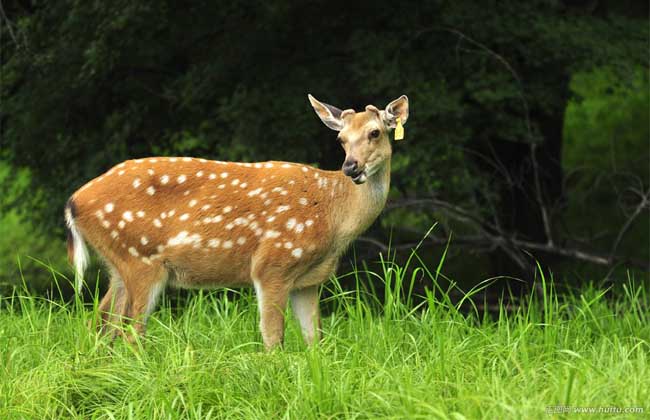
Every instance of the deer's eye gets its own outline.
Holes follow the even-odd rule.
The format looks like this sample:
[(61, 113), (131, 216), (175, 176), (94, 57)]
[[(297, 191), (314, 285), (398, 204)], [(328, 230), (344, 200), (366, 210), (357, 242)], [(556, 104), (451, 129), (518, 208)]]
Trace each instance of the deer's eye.
[(375, 139), (379, 137), (380, 135), (380, 130), (376, 129), (372, 131), (371, 131), (369, 135), (369, 136), (371, 139)]

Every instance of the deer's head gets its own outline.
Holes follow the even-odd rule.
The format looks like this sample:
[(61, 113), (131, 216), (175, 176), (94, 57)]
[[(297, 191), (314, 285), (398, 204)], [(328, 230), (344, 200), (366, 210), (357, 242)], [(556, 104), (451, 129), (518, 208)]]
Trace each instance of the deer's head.
[(397, 124), (397, 118), (401, 119), (402, 124), (406, 123), (409, 113), (408, 98), (404, 95), (391, 102), (382, 111), (372, 105), (367, 105), (364, 112), (356, 112), (352, 109), (341, 110), (336, 107), (319, 101), (312, 96), (307, 95), (316, 113), (325, 125), (331, 129), (339, 132), (337, 139), (345, 150), (346, 157), (341, 170), (357, 184), (361, 184), (383, 167), (390, 158), (392, 152), (389, 133)]

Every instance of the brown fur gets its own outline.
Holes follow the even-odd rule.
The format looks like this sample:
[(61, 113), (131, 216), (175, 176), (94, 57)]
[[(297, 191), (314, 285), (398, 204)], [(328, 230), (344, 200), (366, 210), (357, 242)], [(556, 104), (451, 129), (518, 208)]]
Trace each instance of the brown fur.
[(220, 162), (194, 158), (153, 157), (123, 162), (79, 189), (71, 198), (75, 211), (74, 223), (88, 243), (106, 260), (112, 272), (110, 288), (100, 304), (104, 324), (125, 316), (134, 319), (136, 331), (144, 332), (147, 315), (151, 312), (157, 296), (166, 284), (183, 287), (255, 286), (258, 295), (263, 339), (267, 348), (280, 344), (283, 337), (284, 312), (289, 296), (307, 342), (312, 342), (318, 335), (314, 328), (318, 323), (318, 287), (335, 271), (339, 257), (354, 238), (367, 228), (382, 210), (388, 191), (390, 175), (390, 147), (386, 127), (382, 128), (382, 138), (366, 145), (367, 130), (382, 124), (375, 112), (364, 112), (347, 116), (341, 135), (348, 137), (346, 152), (357, 154), (364, 164), (378, 165), (366, 184), (356, 185), (339, 171), (325, 171), (299, 164), (282, 162), (246, 163)]

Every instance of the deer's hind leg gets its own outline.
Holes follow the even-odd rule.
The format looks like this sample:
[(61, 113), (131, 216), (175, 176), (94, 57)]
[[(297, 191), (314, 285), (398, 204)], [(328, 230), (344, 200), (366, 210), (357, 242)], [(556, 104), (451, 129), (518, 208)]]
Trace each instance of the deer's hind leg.
[(97, 326), (100, 334), (107, 334), (111, 332), (115, 333), (120, 326), (125, 313), (128, 297), (121, 278), (118, 272), (111, 264), (107, 264), (109, 268), (110, 276), (110, 282), (109, 287), (98, 306), (98, 311), (100, 318)]
[(143, 336), (145, 334), (147, 321), (149, 316), (154, 310), (158, 300), (167, 283), (168, 273), (162, 264), (152, 263), (152, 265), (141, 264), (139, 267), (129, 267), (123, 271), (122, 276), (126, 297), (123, 313), (133, 327), (137, 335)]

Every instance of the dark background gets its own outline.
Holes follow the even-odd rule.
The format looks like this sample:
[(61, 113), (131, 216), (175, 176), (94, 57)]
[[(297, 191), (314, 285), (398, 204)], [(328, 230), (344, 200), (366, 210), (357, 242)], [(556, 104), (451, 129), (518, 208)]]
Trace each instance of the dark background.
[(23, 282), (38, 292), (51, 288), (53, 271), (71, 274), (65, 260), (62, 206), (76, 188), (124, 159), (153, 155), (185, 155), (236, 161), (281, 160), (305, 162), (329, 169), (339, 169), (344, 157), (333, 132), (321, 125), (308, 103), (307, 93), (341, 108), (361, 109), (370, 102), (381, 108), (401, 94), (409, 95), (411, 110), (404, 142), (394, 144), (391, 194), (385, 212), (345, 258), (340, 271), (346, 273), (354, 256), (372, 267), (389, 244), (401, 261), (435, 222), (439, 222), (418, 253), (433, 268), (449, 242), (443, 273), (468, 288), (491, 276), (513, 276), (515, 288), (532, 284), (536, 260), (560, 283), (572, 285), (588, 281), (622, 282), (631, 277), (647, 279), (649, 260), (649, 183), (648, 1), (423, 1), (419, 2), (261, 1), (1, 1), (0, 291)]

